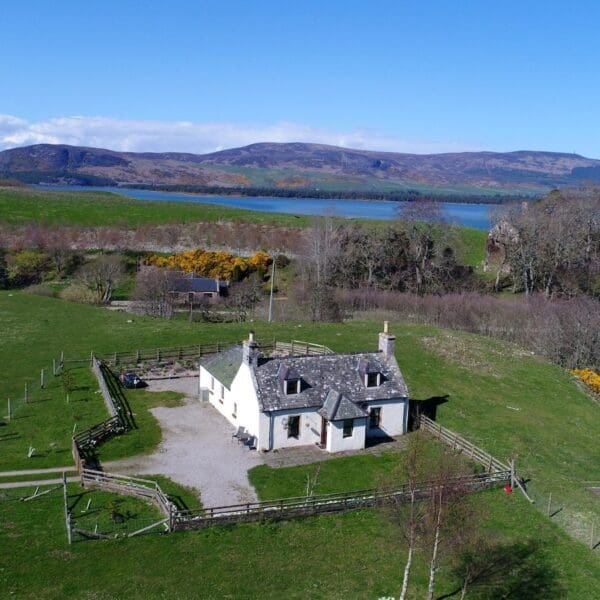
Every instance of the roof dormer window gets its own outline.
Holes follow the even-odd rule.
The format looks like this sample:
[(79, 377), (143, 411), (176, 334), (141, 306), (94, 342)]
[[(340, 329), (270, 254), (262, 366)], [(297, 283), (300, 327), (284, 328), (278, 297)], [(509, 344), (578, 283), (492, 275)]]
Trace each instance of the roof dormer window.
[(376, 365), (371, 363), (366, 359), (362, 359), (359, 361), (358, 368), (359, 374), (366, 388), (370, 388), (377, 387), (381, 385), (383, 378), (380, 368)]
[(300, 379), (290, 379), (284, 381), (284, 391), (286, 395), (291, 395), (300, 393)]
[(365, 386), (369, 388), (376, 387), (380, 386), (381, 380), (381, 373), (375, 372), (370, 373), (365, 373)]
[(302, 387), (302, 381), (300, 375), (297, 370), (289, 366), (281, 365), (278, 372), (278, 376), (281, 388), (280, 388), (285, 395), (289, 395), (300, 394)]

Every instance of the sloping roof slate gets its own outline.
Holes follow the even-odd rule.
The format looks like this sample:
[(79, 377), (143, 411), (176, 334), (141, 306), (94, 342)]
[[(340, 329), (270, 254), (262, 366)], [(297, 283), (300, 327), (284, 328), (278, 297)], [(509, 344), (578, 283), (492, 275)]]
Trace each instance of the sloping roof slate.
[(190, 292), (206, 293), (209, 292), (218, 293), (220, 289), (218, 280), (204, 277), (197, 277), (191, 278), (187, 277), (183, 277), (177, 280), (174, 285), (174, 290), (181, 293)]
[(213, 377), (228, 388), (230, 388), (231, 384), (241, 365), (243, 356), (243, 351), (241, 345), (235, 345), (219, 353), (211, 354), (201, 358), (200, 363)]
[[(267, 411), (316, 407), (322, 407), (330, 390), (335, 390), (353, 403), (408, 397), (407, 388), (395, 359), (380, 352), (363, 353), (316, 355), (289, 357), (260, 358), (255, 370), (258, 399), (262, 410)], [(298, 373), (302, 381), (302, 391), (297, 394), (285, 395), (279, 383), (278, 372), (282, 364)], [(359, 362), (364, 359), (383, 376), (380, 386), (367, 388), (359, 373)]]
[(324, 402), (323, 406), (318, 412), (328, 420), (333, 421), (366, 417), (367, 413), (354, 403), (350, 401), (347, 397), (334, 390), (329, 390)]

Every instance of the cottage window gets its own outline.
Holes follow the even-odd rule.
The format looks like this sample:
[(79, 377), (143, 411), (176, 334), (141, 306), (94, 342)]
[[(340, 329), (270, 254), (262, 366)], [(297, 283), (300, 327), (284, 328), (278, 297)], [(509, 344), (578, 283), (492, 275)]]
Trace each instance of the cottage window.
[(210, 385), (211, 392), (212, 391), (214, 391), (214, 387), (215, 381), (214, 376), (211, 376)]
[(233, 418), (237, 418), (237, 403), (234, 402), (233, 407), (233, 411), (232, 416)]
[(210, 292), (205, 292), (204, 294), (203, 292), (203, 297), (206, 298), (212, 298), (213, 296), (214, 295)]
[(298, 439), (300, 431), (300, 416), (290, 416), (288, 419), (288, 423), (287, 427), (288, 431), (288, 438), (294, 438)]
[(367, 373), (365, 376), (365, 381), (366, 387), (378, 387), (380, 384), (380, 377), (381, 377), (380, 373), (374, 372), (376, 373)]
[(220, 395), (219, 402), (222, 403), (225, 395), (225, 390), (223, 385), (221, 385), (220, 388)]
[(371, 408), (369, 412), (369, 428), (379, 428), (381, 423), (381, 408)]
[(353, 419), (345, 419), (343, 422), (343, 437), (345, 438), (352, 437), (353, 433)]
[(300, 379), (293, 379), (291, 380), (285, 380), (285, 391), (286, 395), (291, 395), (300, 393)]

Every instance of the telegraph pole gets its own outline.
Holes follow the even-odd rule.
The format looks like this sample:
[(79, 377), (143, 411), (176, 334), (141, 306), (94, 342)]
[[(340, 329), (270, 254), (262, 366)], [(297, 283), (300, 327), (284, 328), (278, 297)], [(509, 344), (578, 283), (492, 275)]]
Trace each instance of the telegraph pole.
[(275, 265), (275, 258), (273, 258), (272, 265), (271, 281), (270, 292), (269, 307), (268, 322), (272, 322), (273, 312), (273, 301), (274, 287)]

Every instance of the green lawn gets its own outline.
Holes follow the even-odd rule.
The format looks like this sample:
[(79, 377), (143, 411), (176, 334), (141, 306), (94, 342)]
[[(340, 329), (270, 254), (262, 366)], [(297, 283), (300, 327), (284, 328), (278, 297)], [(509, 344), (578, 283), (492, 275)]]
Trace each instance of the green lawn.
[(252, 223), (271, 223), (288, 226), (307, 226), (310, 222), (312, 217), (248, 210), (195, 202), (143, 201), (108, 192), (86, 191), (82, 192), (45, 190), (29, 188), (0, 188), (0, 220), (10, 224), (22, 224), (32, 222), (39, 222), (57, 224), (69, 224), (94, 227), (105, 225), (125, 225), (132, 227), (150, 224), (185, 223), (227, 220), (237, 220)]
[[(287, 523), (233, 526), (166, 536), (156, 533), (136, 539), (66, 544), (61, 493), (25, 503), (12, 500), (13, 494), (0, 494), (0, 548), (10, 548), (10, 552), (0, 552), (0, 588), (11, 598), (234, 598), (238, 597), (335, 598), (372, 598), (398, 594), (404, 555), (398, 534), (376, 510), (319, 517)], [(421, 326), (392, 324), (397, 337), (397, 357), (415, 399), (449, 396), (437, 409), (437, 420), (472, 439), (502, 460), (515, 456), (522, 472), (533, 477), (532, 488), (545, 509), (543, 493), (552, 490), (555, 507), (565, 507), (554, 519), (573, 532), (573, 524), (598, 518), (598, 503), (586, 490), (582, 480), (600, 479), (598, 450), (594, 443), (600, 433), (598, 408), (561, 369), (509, 345), (481, 337)], [(68, 405), (58, 380), (48, 377), (48, 389), (39, 391), (39, 372), (64, 350), (67, 356), (87, 356), (92, 348), (98, 352), (241, 339), (252, 326), (259, 338), (300, 339), (323, 343), (337, 350), (351, 351), (375, 347), (379, 324), (366, 322), (339, 324), (208, 324), (140, 318), (92, 307), (14, 292), (0, 292), (1, 395), (17, 399), (27, 378), (32, 403), (18, 405), (14, 419), (0, 428), (0, 469), (31, 468), (70, 463), (69, 440), (74, 423), (78, 428), (107, 416), (91, 374), (82, 366)], [(600, 563), (584, 545), (576, 542), (521, 497), (494, 490), (477, 495), (492, 535), (506, 545), (507, 556), (528, 555), (505, 577), (505, 585), (517, 585), (505, 598), (595, 598), (600, 581)], [(376, 485), (380, 475), (393, 469), (398, 459), (393, 453), (337, 459), (322, 464), (315, 493)], [(147, 450), (158, 442), (158, 429), (147, 408), (154, 405), (178, 403), (178, 395), (137, 391), (127, 394), (141, 428), (109, 443), (102, 450), (104, 459)], [(307, 474), (315, 475), (315, 465), (289, 469), (257, 468), (250, 474), (262, 498), (303, 493)], [(410, 598), (422, 598), (426, 581), (425, 561), (418, 558)], [(192, 493), (159, 479), (169, 495), (180, 496), (191, 509), (198, 504)], [(439, 594), (452, 592), (457, 584), (445, 567), (440, 574)], [(470, 597), (500, 598), (505, 592), (494, 588)], [(129, 507), (129, 512), (141, 519), (154, 517), (142, 507)], [(25, 457), (30, 443), (38, 450), (34, 458)], [(83, 514), (93, 528), (96, 518)], [(105, 510), (98, 517), (108, 527)], [(97, 505), (111, 506), (110, 497)]]
[[(543, 508), (551, 491), (554, 510), (562, 508), (555, 518), (581, 539), (589, 540), (589, 530), (594, 517), (600, 532), (598, 500), (586, 488), (585, 481), (600, 480), (600, 449), (595, 442), (600, 436), (599, 408), (575, 383), (565, 371), (511, 345), (483, 337), (424, 326), (391, 325), (398, 337), (397, 356), (413, 398), (423, 401), (433, 397), (448, 397), (437, 409), (438, 421), (461, 433), (502, 460), (516, 459), (519, 472), (532, 478), (531, 490)], [(204, 324), (135, 317), (102, 309), (19, 293), (0, 292), (0, 321), (3, 325), (0, 347), (2, 397), (22, 398), (25, 380), (29, 381), (31, 404), (19, 404), (14, 420), (0, 428), (0, 470), (57, 466), (71, 463), (70, 438), (74, 424), (80, 429), (107, 417), (91, 375), (83, 368), (79, 386), (68, 404), (56, 378), (43, 393), (39, 389), (39, 370), (45, 366), (48, 374), (52, 356), (58, 357), (63, 349), (68, 356), (88, 356), (91, 349), (100, 352), (242, 339), (252, 327), (259, 338), (298, 339), (323, 343), (337, 350), (350, 351), (375, 348), (378, 323), (313, 324), (301, 323)], [(136, 392), (129, 397), (141, 429), (109, 442), (102, 450), (103, 459), (149, 451), (159, 440), (158, 427), (147, 409), (151, 403), (167, 400)], [(32, 444), (37, 454), (28, 460), (27, 452)]]
[[(242, 525), (166, 535), (154, 534), (126, 540), (106, 541), (83, 541), (67, 546), (64, 525), (62, 493), (58, 492), (27, 503), (0, 499), (0, 547), (11, 551), (0, 552), (0, 588), (4, 597), (42, 600), (59, 599), (112, 599), (281, 598), (375, 598), (398, 595), (405, 554), (396, 529), (376, 510), (303, 519), (290, 522)], [(503, 577), (496, 584), (473, 591), (467, 597), (491, 600), (497, 598), (595, 600), (600, 579), (600, 564), (585, 547), (567, 538), (563, 532), (516, 495), (507, 496), (500, 490), (491, 490), (474, 498), (486, 514), (485, 526), (503, 549)], [(427, 572), (424, 557), (417, 555), (408, 598), (424, 598)], [(446, 565), (439, 572), (436, 596), (453, 592), (458, 586)], [(93, 507), (110, 500), (91, 493)], [(128, 509), (141, 517), (142, 508), (136, 505)], [(88, 527), (96, 521), (90, 514)], [(85, 498), (77, 506), (85, 509)], [(106, 519), (106, 509), (99, 518)]]

